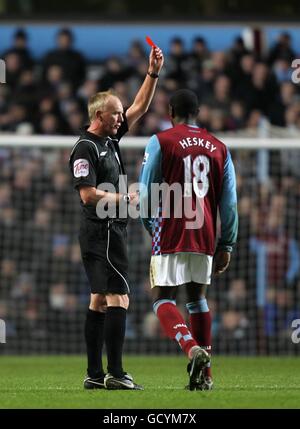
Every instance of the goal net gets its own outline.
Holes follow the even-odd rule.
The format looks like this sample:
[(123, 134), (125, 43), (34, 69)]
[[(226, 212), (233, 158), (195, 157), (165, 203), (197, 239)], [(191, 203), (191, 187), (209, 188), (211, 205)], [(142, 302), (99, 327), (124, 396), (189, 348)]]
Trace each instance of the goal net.
[[(4, 136), (0, 140), (0, 320), (5, 322), (6, 344), (0, 344), (0, 354), (45, 353), (82, 353), (85, 349), (83, 331), (84, 320), (89, 301), (89, 289), (81, 261), (77, 235), (79, 228), (79, 199), (72, 187), (68, 164), (69, 153), (76, 139), (71, 137)], [(236, 169), (239, 201), (239, 236), (230, 267), (226, 273), (213, 280), (208, 292), (208, 301), (213, 317), (213, 353), (254, 355), (259, 354), (297, 354), (300, 348), (294, 331), (300, 318), (300, 246), (300, 143), (294, 139), (244, 139), (228, 138), (224, 140), (230, 147)], [(126, 335), (126, 351), (130, 353), (178, 353), (177, 346), (165, 337), (152, 310), (149, 281), (150, 239), (143, 229), (139, 220), (130, 220), (128, 227), (128, 240), (130, 263), (131, 300)], [(121, 145), (129, 183), (137, 182), (146, 138), (126, 138)], [(185, 313), (181, 290), (177, 301)]]

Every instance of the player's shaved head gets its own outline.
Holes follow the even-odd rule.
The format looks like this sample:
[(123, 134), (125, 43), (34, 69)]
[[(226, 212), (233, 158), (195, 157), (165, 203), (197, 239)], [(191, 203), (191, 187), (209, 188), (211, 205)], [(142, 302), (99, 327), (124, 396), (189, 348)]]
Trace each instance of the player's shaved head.
[(195, 93), (190, 90), (186, 89), (180, 89), (173, 94), (170, 99), (169, 103), (172, 110), (172, 117), (187, 118), (191, 116), (194, 117), (197, 115), (199, 107), (198, 99)]

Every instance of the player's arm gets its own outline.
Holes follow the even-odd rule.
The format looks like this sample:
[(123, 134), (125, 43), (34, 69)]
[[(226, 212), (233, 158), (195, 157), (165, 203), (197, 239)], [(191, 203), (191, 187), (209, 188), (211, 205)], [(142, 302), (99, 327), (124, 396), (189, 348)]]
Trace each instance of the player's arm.
[[(160, 144), (157, 137), (155, 135), (151, 137), (145, 151), (145, 153), (142, 168), (140, 175), (140, 214), (142, 222), (147, 231), (152, 235), (152, 213), (157, 209), (151, 206), (152, 196), (152, 190), (151, 185), (155, 183), (159, 184), (162, 183), (161, 165), (162, 157)], [(153, 202), (155, 202), (155, 197), (153, 198)], [(157, 194), (156, 199), (158, 201), (158, 196)]]
[(224, 166), (224, 172), (221, 197), (219, 207), (221, 223), (221, 235), (218, 244), (214, 262), (215, 266), (215, 273), (219, 274), (226, 270), (229, 264), (232, 250), (237, 240), (238, 228), (237, 194), (236, 191), (236, 180), (234, 167), (229, 150), (227, 152), (227, 157)]
[[(152, 100), (154, 94), (158, 79), (147, 74), (145, 79), (134, 100), (133, 104), (128, 108), (126, 112), (126, 116), (128, 124), (129, 130), (133, 124), (145, 113), (146, 113)], [(161, 69), (163, 65), (164, 59), (162, 52), (159, 47), (154, 47), (156, 48), (151, 48), (149, 59), (149, 67), (148, 72), (150, 73), (159, 74)]]

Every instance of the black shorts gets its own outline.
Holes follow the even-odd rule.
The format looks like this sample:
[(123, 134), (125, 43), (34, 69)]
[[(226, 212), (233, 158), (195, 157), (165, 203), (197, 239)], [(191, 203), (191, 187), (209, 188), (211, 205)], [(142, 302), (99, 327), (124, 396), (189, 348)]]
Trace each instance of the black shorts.
[(81, 224), (79, 238), (82, 258), (84, 266), (91, 288), (91, 293), (108, 294), (129, 294), (128, 267), (127, 240), (127, 235), (126, 226), (117, 222), (97, 222), (89, 220), (84, 220)]

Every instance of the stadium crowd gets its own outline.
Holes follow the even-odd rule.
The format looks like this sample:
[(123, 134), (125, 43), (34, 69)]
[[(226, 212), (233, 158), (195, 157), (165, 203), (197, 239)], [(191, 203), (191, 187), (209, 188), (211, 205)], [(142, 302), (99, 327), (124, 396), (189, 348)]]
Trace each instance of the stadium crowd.
[[(79, 353), (83, 346), (81, 329), (89, 297), (86, 277), (81, 264), (77, 235), (79, 216), (77, 196), (72, 189), (68, 170), (69, 149), (14, 148), (0, 147), (0, 318), (7, 322), (7, 347), (0, 352), (50, 352)], [(270, 176), (262, 183), (258, 178), (256, 153), (246, 151), (232, 151), (237, 173), (240, 222), (238, 244), (234, 252), (230, 269), (220, 279), (215, 279), (207, 295), (213, 315), (214, 350), (218, 353), (299, 352), (290, 341), (290, 321), (300, 317), (300, 216), (299, 164), (292, 163), (296, 156), (285, 158), (284, 154), (273, 150)], [(246, 49), (239, 38), (228, 53), (211, 53), (202, 38), (195, 40), (193, 53), (186, 53), (180, 39), (172, 40), (163, 76), (150, 111), (135, 129), (133, 134), (148, 136), (168, 126), (167, 103), (169, 93), (180, 86), (188, 86), (197, 92), (201, 101), (199, 122), (213, 132), (257, 127), (261, 114), (276, 125), (300, 128), (300, 111), (299, 90), (290, 80), (290, 63), (294, 55), (288, 35), (282, 35), (280, 41), (269, 53), (263, 62)], [(86, 121), (84, 107), (89, 96), (96, 91), (114, 87), (124, 104), (128, 104), (145, 74), (147, 65), (145, 53), (139, 43), (134, 42), (126, 58), (110, 58), (95, 69), (86, 63), (82, 55), (69, 47), (73, 37), (65, 29), (60, 33), (58, 49), (49, 53), (40, 65), (35, 65), (26, 46), (26, 34), (21, 30), (16, 33), (13, 47), (3, 55), (7, 65), (7, 85), (0, 85), (0, 130), (20, 133), (75, 134)], [(171, 350), (152, 311), (148, 278), (150, 243), (138, 220), (130, 220), (128, 233), (133, 297), (127, 329), (128, 351), (165, 352)], [(136, 182), (142, 158), (142, 150), (123, 151), (129, 183)], [(263, 303), (258, 299), (262, 289), (266, 291)], [(266, 270), (261, 272), (262, 256)]]
[[(241, 37), (236, 38), (228, 51), (210, 51), (206, 40), (200, 36), (194, 39), (191, 51), (187, 51), (181, 38), (172, 39), (166, 57), (165, 65), (159, 81), (159, 88), (149, 111), (142, 121), (130, 132), (134, 135), (148, 136), (169, 126), (168, 109), (168, 98), (171, 92), (182, 87), (187, 87), (197, 92), (200, 102), (199, 124), (213, 132), (234, 131), (244, 129), (255, 130), (264, 116), (275, 126), (288, 127), (292, 132), (300, 130), (300, 96), (299, 87), (291, 81), (292, 70), (291, 63), (299, 53), (293, 51), (291, 38), (288, 33), (283, 33), (276, 44), (260, 55), (246, 48)], [(94, 64), (89, 64), (82, 53), (74, 48), (73, 33), (68, 29), (62, 29), (57, 33), (56, 48), (47, 53), (41, 61), (35, 64), (28, 46), (28, 38), (25, 30), (19, 28), (15, 34), (11, 48), (0, 54), (6, 63), (7, 84), (0, 87), (0, 131), (27, 133), (37, 133), (49, 135), (64, 134), (78, 135), (78, 131), (87, 121), (86, 105), (89, 97), (96, 92), (112, 88), (117, 92), (125, 106), (129, 106), (147, 71), (148, 63), (144, 46), (138, 41), (133, 41), (125, 57), (111, 57)]]

